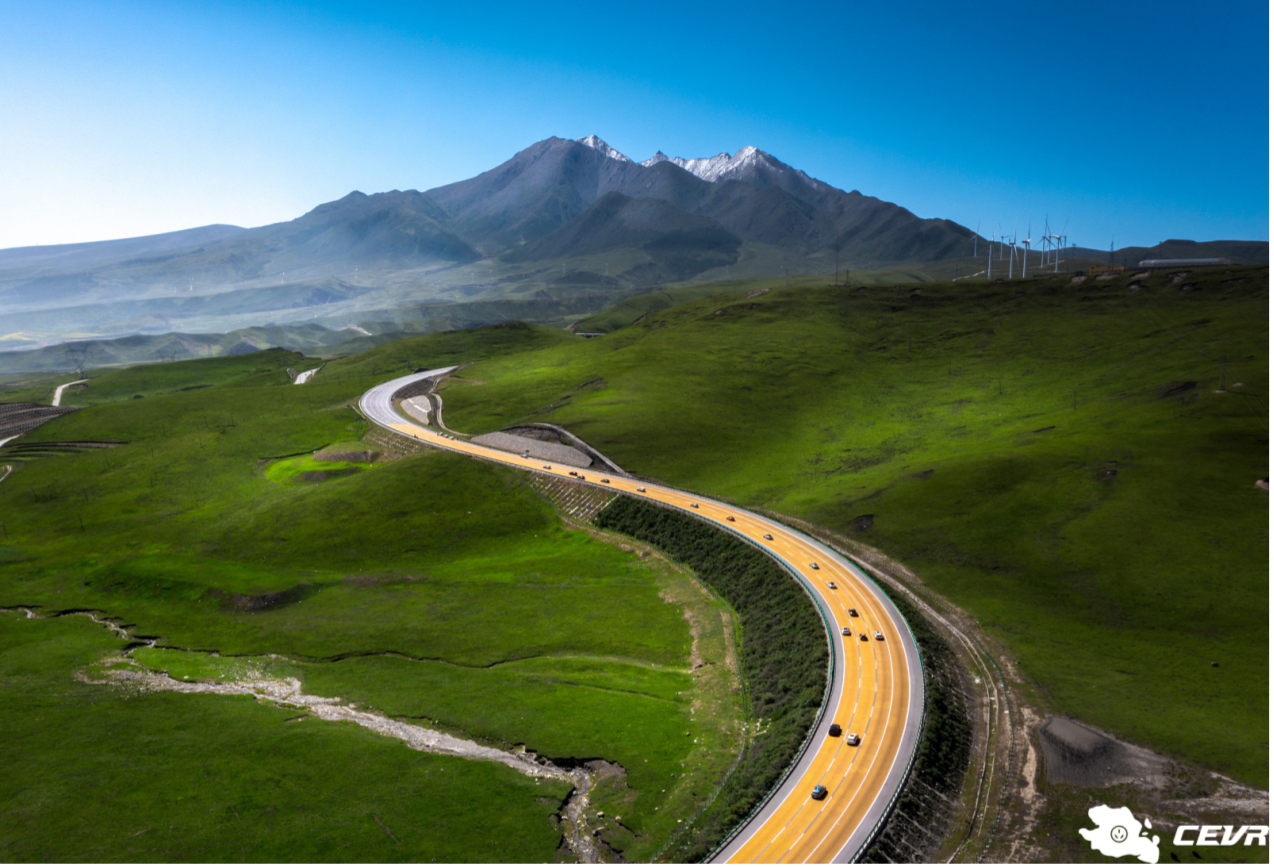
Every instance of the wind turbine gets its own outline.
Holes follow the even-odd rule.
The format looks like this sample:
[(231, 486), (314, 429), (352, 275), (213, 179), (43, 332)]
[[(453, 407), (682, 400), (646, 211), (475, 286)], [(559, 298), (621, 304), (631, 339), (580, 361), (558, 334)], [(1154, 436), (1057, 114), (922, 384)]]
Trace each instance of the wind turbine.
[(977, 250), (978, 234), (980, 231), (980, 220), (977, 227), (975, 231), (974, 242), (974, 247), (973, 256), (976, 257), (977, 255)]
[(989, 282), (992, 277), (992, 256), (993, 244), (989, 242), (987, 247), (988, 263), (986, 274)]
[(1012, 238), (1012, 242), (1010, 246), (1010, 279), (1012, 279), (1015, 267), (1016, 250), (1017, 242), (1017, 231), (1016, 226)]
[(1023, 242), (1024, 245), (1023, 260), (1022, 279), (1026, 278), (1027, 264), (1027, 255), (1032, 243), (1030, 224), (1028, 222), (1028, 233)]

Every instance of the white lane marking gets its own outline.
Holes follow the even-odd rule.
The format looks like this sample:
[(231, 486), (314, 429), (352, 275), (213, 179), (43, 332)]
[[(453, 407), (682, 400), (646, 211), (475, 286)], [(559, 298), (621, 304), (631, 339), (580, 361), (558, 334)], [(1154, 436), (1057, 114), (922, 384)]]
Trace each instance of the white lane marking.
[[(773, 832), (773, 834), (755, 858), (750, 863), (755, 863), (760, 860), (769, 849), (778, 842), (778, 838), (790, 827), (813, 802), (808, 800), (799, 806), (789, 819)], [(815, 822), (823, 815), (830, 803), (825, 800), (814, 806), (815, 814), (809, 821), (805, 828), (779, 857), (768, 859), (766, 863), (780, 860), (788, 855), (808, 832)], [(863, 729), (864, 743), (869, 730), (879, 692), (879, 666), (875, 659), (875, 649), (874, 644), (871, 648), (873, 656), (873, 668), (877, 673), (877, 678), (872, 695), (872, 702), (868, 706), (868, 719)], [(858, 688), (855, 694), (855, 699), (851, 713), (851, 718), (857, 714), (862, 691), (862, 672), (865, 667), (862, 662), (862, 642), (856, 640), (858, 659), (859, 677)], [(854, 757), (842, 775), (841, 782), (836, 784), (837, 791), (852, 770), (854, 761), (859, 753), (855, 752)], [(824, 782), (827, 774), (831, 773), (831, 769), (836, 760), (834, 756), (832, 760), (819, 778), (820, 785)], [(870, 763), (859, 785), (860, 790), (870, 772), (871, 766)], [(758, 828), (754, 833), (745, 840), (744, 844), (752, 841), (762, 828)], [(840, 707), (845, 708), (845, 686), (842, 686), (842, 697)], [(874, 613), (870, 604), (863, 604), (864, 612)], [(852, 580), (861, 581), (852, 571), (847, 573)], [(875, 756), (879, 754), (881, 748), (877, 747), (873, 751), (873, 764)], [(857, 795), (857, 790), (845, 807), (853, 803), (852, 798)], [(842, 747), (838, 743), (836, 754), (838, 756)], [(848, 654), (846, 653), (846, 662), (845, 666), (848, 670)], [(808, 548), (800, 548), (803, 554), (809, 550)], [(868, 618), (860, 615), (866, 625)], [(852, 618), (847, 618), (852, 627), (853, 623)], [(846, 672), (842, 672), (842, 681), (844, 684), (844, 677)], [(839, 566), (836, 566), (837, 574), (840, 574)], [(801, 541), (797, 536), (797, 542)], [(829, 792), (829, 797), (833, 794)]]
[[(824, 835), (814, 847), (815, 852), (824, 844), (853, 802), (870, 774), (876, 761), (884, 750), (883, 747), (875, 751), (859, 785), (829, 830)], [(894, 684), (892, 652), (884, 655), (886, 660), (890, 674), (889, 681), (889, 699), (886, 705), (886, 716), (881, 726), (882, 731), (887, 730), (889, 722), (892, 717), (892, 703), (895, 688)], [(873, 641), (873, 656), (877, 655), (875, 646), (877, 642)], [(810, 858), (805, 859), (806, 864), (815, 856), (811, 854)], [(888, 613), (886, 609), (884, 617), (888, 618)], [(899, 749), (902, 745), (902, 740), (899, 740)], [(879, 662), (877, 658), (877, 667), (879, 670)], [(883, 627), (885, 623), (877, 623)], [(893, 755), (897, 756), (897, 750)], [(879, 677), (876, 683), (879, 684)], [(888, 619), (892, 622), (892, 618)]]

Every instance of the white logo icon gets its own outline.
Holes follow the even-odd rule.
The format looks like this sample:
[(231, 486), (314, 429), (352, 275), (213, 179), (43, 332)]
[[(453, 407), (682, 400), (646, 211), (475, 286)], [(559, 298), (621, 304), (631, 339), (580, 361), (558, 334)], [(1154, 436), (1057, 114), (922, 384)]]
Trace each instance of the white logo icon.
[[(1131, 855), (1145, 863), (1152, 864), (1159, 863), (1159, 836), (1150, 837), (1143, 835), (1141, 824), (1127, 807), (1112, 808), (1099, 804), (1088, 811), (1089, 818), (1097, 827), (1093, 829), (1080, 829), (1079, 834), (1090, 843), (1093, 849), (1108, 857), (1116, 858)], [(1146, 829), (1152, 827), (1147, 819), (1145, 825)]]

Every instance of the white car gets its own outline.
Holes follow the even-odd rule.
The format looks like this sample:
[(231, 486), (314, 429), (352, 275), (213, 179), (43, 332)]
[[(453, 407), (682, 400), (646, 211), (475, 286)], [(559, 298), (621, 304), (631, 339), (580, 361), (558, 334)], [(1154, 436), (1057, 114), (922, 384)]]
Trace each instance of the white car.
[(849, 733), (846, 737), (846, 744), (850, 746), (857, 746), (861, 744), (861, 739), (859, 735), (855, 733)]
[(551, 465), (545, 464), (547, 465), (543, 465), (542, 469), (548, 470), (552, 469)]
[(646, 488), (644, 487), (637, 487), (636, 490), (638, 492), (642, 492), (642, 493), (646, 492)]
[(812, 562), (808, 564), (811, 568), (816, 570), (820, 568), (816, 562)]
[(826, 583), (828, 587), (828, 588), (833, 590), (837, 589), (836, 585), (834, 581), (830, 581)]
[(773, 541), (773, 536), (770, 534), (766, 533), (762, 535), (764, 539), (769, 541)]
[(848, 636), (852, 637), (853, 633), (849, 627), (842, 627), (841, 632), (842, 636)]
[(875, 631), (874, 636), (875, 640), (879, 641), (883, 641), (884, 637), (883, 632), (879, 631)]

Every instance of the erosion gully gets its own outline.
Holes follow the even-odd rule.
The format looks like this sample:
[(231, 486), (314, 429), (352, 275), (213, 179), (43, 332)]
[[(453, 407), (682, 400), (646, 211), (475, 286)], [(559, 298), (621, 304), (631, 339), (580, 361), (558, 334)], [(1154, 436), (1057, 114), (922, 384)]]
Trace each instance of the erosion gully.
[[(249, 678), (226, 682), (196, 682), (176, 680), (165, 673), (140, 668), (136, 670), (108, 669), (103, 680), (93, 680), (83, 673), (76, 675), (86, 682), (95, 684), (128, 683), (147, 690), (226, 695), (246, 695), (281, 706), (304, 708), (316, 718), (327, 721), (352, 722), (382, 735), (399, 739), (414, 749), (426, 752), (501, 763), (520, 773), (540, 779), (554, 779), (574, 786), (561, 807), (565, 844), (580, 863), (598, 863), (600, 859), (594, 832), (586, 820), (590, 796), (600, 771), (586, 765), (566, 769), (526, 749), (502, 750), (356, 708), (354, 704), (343, 704), (339, 698), (303, 694), (298, 678)], [(21, 611), (29, 620), (47, 617), (84, 616), (114, 633), (131, 646), (116, 656), (101, 660), (105, 664), (127, 662), (141, 666), (129, 657), (141, 647), (155, 648), (158, 640), (135, 637), (114, 618), (102, 616), (103, 612), (88, 610), (67, 611), (44, 615), (37, 613), (36, 606), (15, 606), (0, 611)]]

